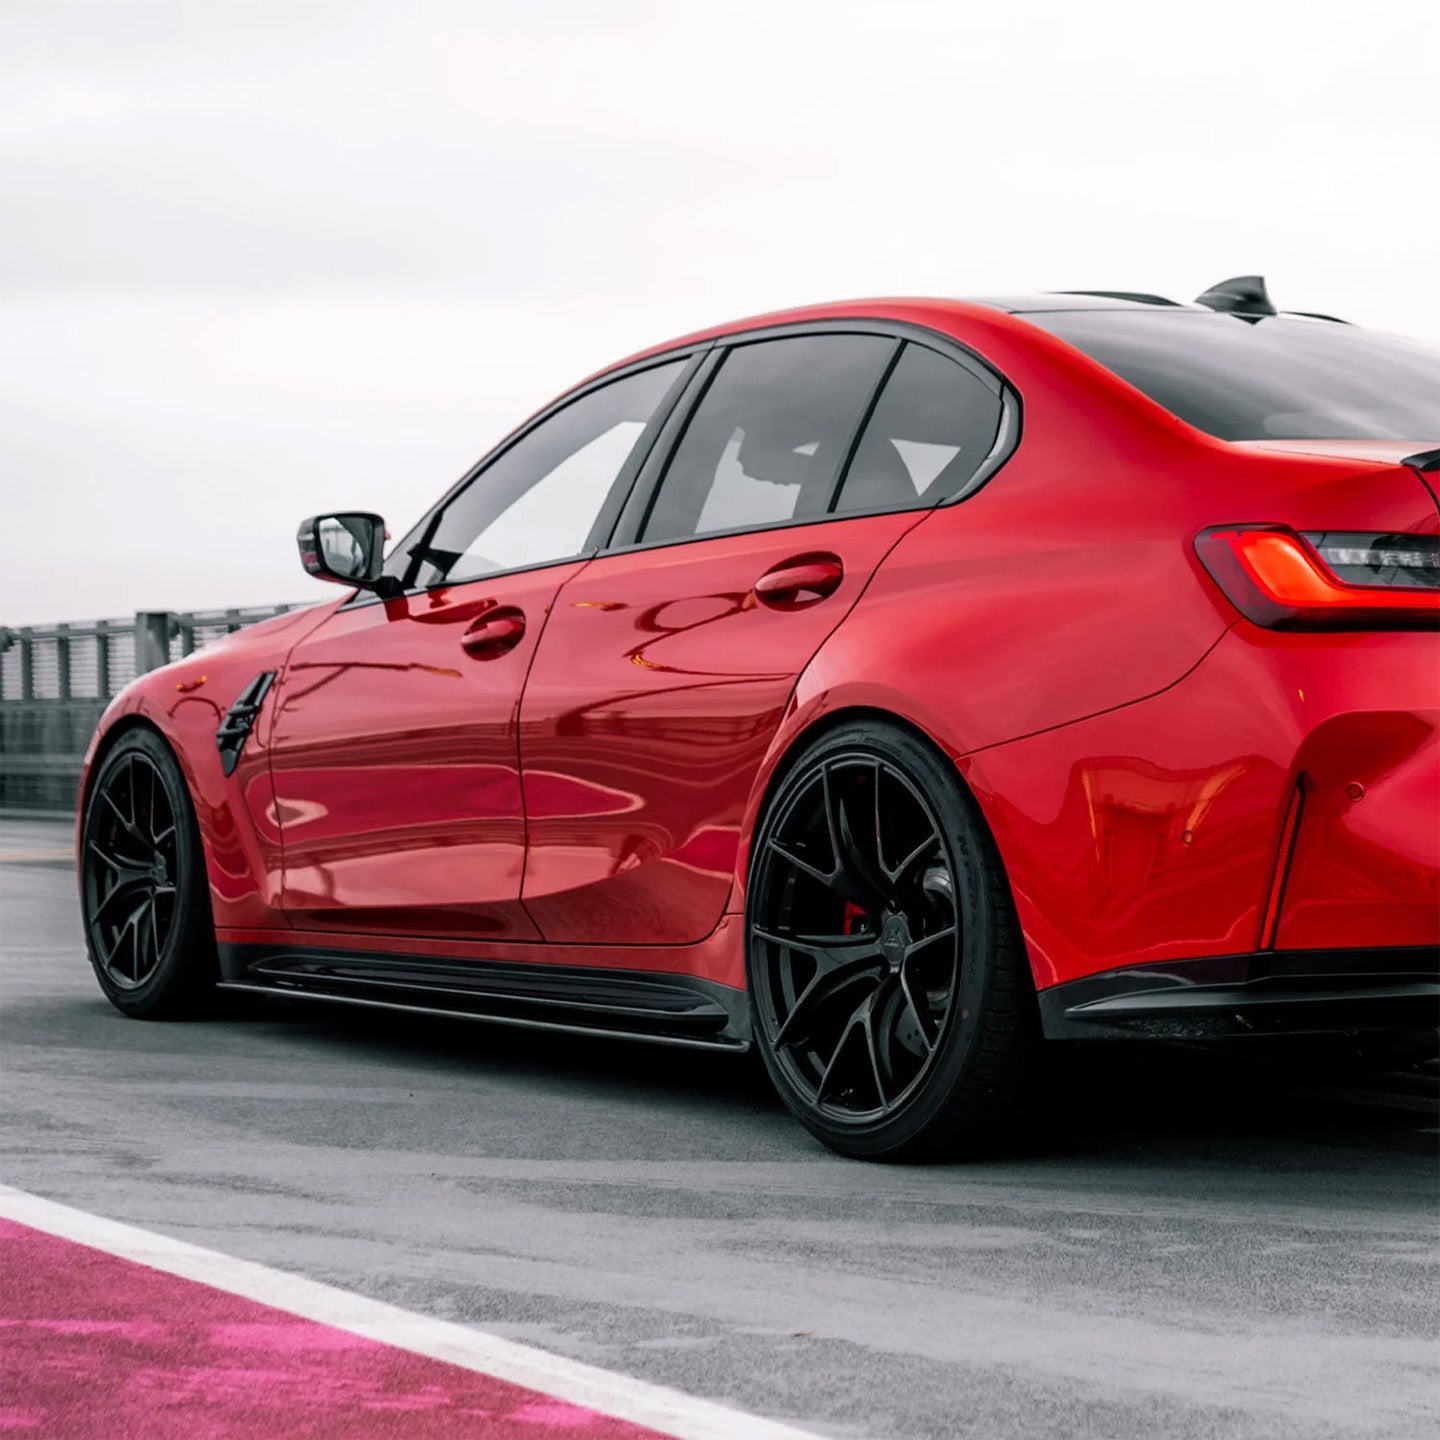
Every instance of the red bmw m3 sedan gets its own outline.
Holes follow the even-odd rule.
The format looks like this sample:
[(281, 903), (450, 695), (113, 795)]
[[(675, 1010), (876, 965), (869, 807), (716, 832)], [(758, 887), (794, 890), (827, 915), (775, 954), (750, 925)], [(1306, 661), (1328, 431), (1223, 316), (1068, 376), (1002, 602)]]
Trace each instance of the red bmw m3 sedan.
[(1440, 360), (1427, 348), (1320, 315), (1277, 313), (1259, 277), (1237, 277), (1185, 305), (1147, 294), (1079, 292), (961, 302), (916, 299), (830, 304), (727, 325), (646, 351), (579, 385), (514, 431), (387, 552), (381, 517), (357, 511), (308, 519), (298, 534), (305, 569), (346, 589), (335, 601), (263, 623), (136, 681), (105, 713), (87, 758), (79, 825), (80, 889), (89, 952), (104, 993), (134, 1017), (183, 1013), (218, 988), (760, 1053), (785, 1104), (822, 1141), (847, 1155), (894, 1158), (961, 1153), (1009, 1126), (1047, 1038), (1204, 1037), (1415, 1029), (1440, 1017)]

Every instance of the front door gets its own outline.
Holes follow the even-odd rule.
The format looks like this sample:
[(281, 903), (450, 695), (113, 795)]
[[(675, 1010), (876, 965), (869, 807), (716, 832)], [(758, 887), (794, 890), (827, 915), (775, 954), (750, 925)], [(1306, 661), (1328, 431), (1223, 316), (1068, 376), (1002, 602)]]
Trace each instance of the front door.
[(536, 939), (519, 898), (526, 835), (515, 742), (518, 707), (527, 667), (557, 591), (580, 567), (573, 563), (340, 610), (292, 652), (282, 683), (270, 751), (284, 858), (283, 908), (300, 929)]
[(340, 609), (293, 650), (281, 680), (270, 751), (284, 860), (283, 908), (298, 929), (364, 934), (519, 940), (539, 939), (520, 899), (526, 833), (516, 730), (526, 674), (560, 588), (584, 568), (583, 554), (603, 509), (638, 454), (662, 400), (679, 382), (685, 362), (669, 361), (590, 387), (523, 430), (395, 547), (386, 567), (406, 593), (384, 602), (361, 596)]

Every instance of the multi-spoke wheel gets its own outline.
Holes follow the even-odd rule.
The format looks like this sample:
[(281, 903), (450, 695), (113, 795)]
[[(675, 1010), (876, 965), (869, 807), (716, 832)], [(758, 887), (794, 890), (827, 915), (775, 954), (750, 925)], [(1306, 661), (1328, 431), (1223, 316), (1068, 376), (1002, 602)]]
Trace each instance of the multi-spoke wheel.
[(80, 883), (87, 946), (101, 986), (118, 1009), (135, 1016), (156, 1017), (188, 1010), (214, 980), (215, 950), (202, 857), (186, 787), (171, 752), (154, 732), (136, 729), (125, 735), (105, 757), (89, 789), (81, 842)]
[(755, 839), (748, 895), (748, 967), (759, 1047), (781, 1095), (810, 1130), (839, 1151), (876, 1158), (903, 1158), (953, 1150), (1002, 1124), (1020, 1087), (1031, 1041), (1028, 976), (1008, 891), (988, 832), (950, 767), (910, 734), (867, 720), (831, 732), (800, 757), (772, 798)]

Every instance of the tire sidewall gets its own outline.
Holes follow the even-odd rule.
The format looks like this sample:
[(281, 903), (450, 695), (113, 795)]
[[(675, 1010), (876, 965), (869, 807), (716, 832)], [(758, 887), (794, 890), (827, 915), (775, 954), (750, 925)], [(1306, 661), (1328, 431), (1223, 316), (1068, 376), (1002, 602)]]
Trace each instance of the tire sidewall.
[[(794, 1116), (828, 1147), (857, 1158), (900, 1158), (923, 1143), (926, 1135), (946, 1119), (974, 1061), (993, 971), (992, 908), (985, 883), (987, 859), (977, 826), (980, 822), (957, 779), (928, 747), (903, 731), (875, 721), (841, 725), (816, 741), (799, 756), (768, 801), (750, 854), (758, 858), (796, 790), (806, 784), (817, 763), (859, 749), (875, 753), (904, 772), (934, 809), (956, 888), (957, 918), (962, 931), (957, 991), (940, 1042), (940, 1051), (919, 1090), (894, 1113), (872, 1122), (840, 1125), (813, 1107), (796, 1089), (774, 1053), (758, 1001), (756, 959), (751, 939), (757, 895), (755, 885), (747, 885), (744, 938), (747, 987), (751, 998), (752, 1033), (770, 1079)], [(759, 861), (752, 860), (751, 877), (759, 872)]]
[[(203, 851), (187, 784), (171, 749), (158, 734), (138, 727), (124, 734), (105, 755), (89, 789), (81, 832), (80, 891), (83, 929), (87, 952), (100, 987), (112, 1004), (124, 1013), (139, 1018), (156, 1018), (198, 998), (215, 981), (215, 948)], [(100, 798), (109, 780), (137, 753), (143, 754), (159, 774), (175, 819), (177, 871), (174, 917), (157, 962), (145, 980), (135, 987), (119, 987), (109, 976), (97, 950), (89, 909), (89, 888), (82, 868), (97, 821)]]

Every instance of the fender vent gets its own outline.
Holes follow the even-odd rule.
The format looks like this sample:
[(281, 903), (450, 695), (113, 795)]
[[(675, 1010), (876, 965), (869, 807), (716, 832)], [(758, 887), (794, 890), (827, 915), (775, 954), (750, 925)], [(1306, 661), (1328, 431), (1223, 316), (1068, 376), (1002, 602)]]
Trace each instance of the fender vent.
[(256, 676), (233, 703), (216, 732), (216, 740), (221, 759), (223, 772), (227, 777), (233, 774), (245, 742), (262, 707), (264, 699), (274, 680), (276, 671), (267, 671)]

